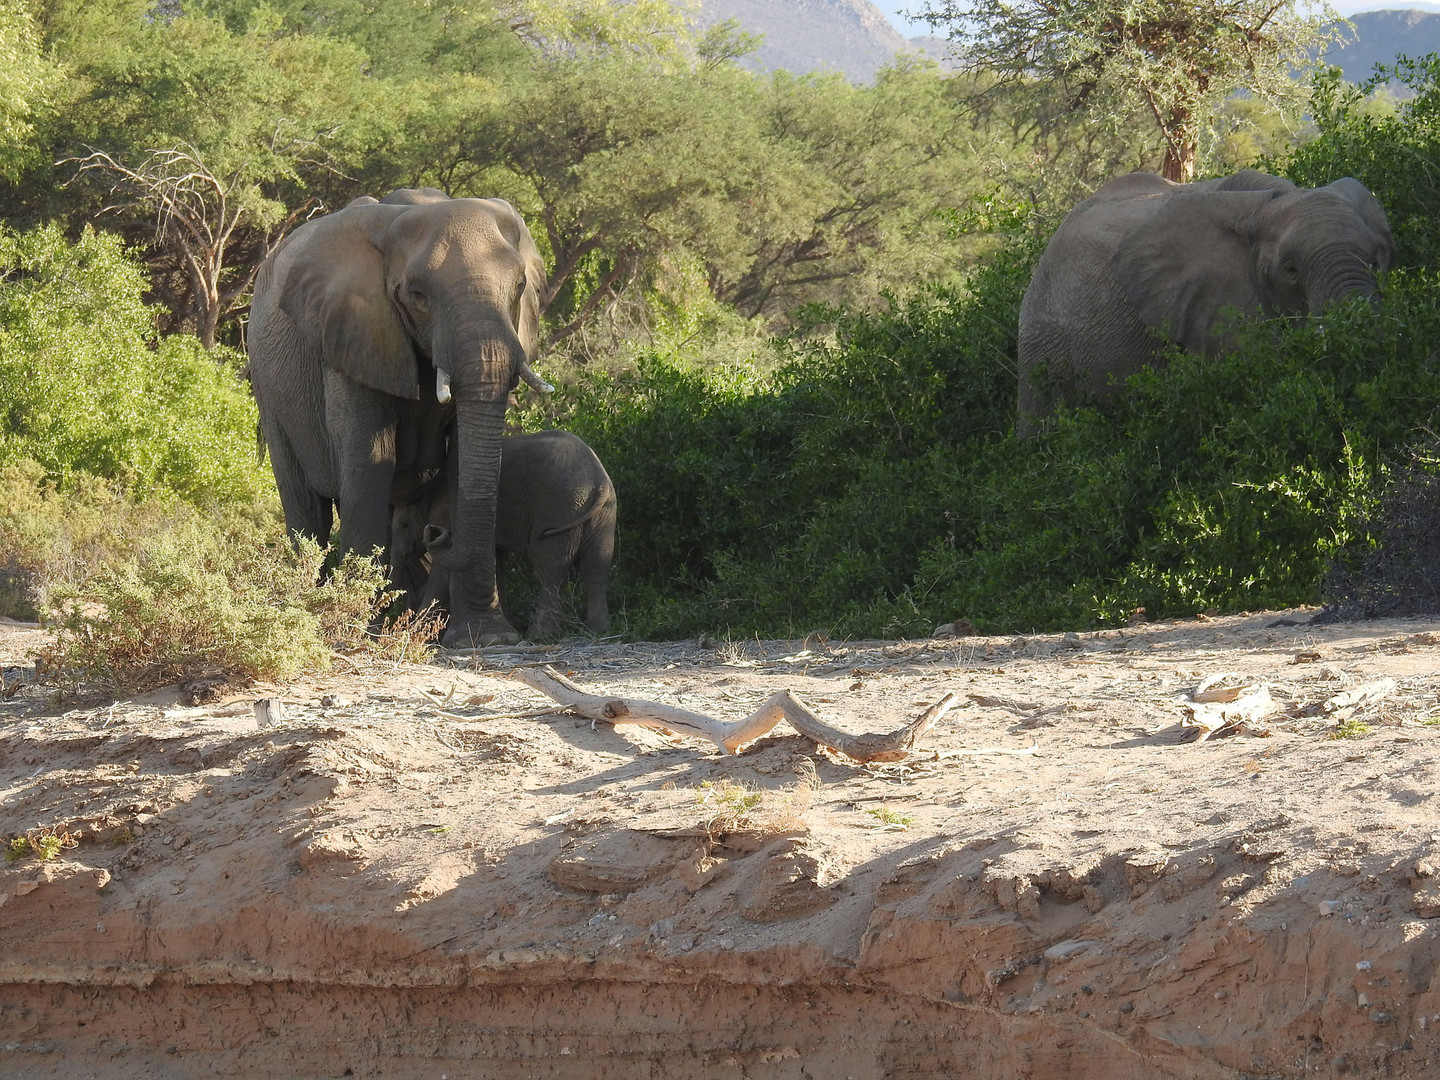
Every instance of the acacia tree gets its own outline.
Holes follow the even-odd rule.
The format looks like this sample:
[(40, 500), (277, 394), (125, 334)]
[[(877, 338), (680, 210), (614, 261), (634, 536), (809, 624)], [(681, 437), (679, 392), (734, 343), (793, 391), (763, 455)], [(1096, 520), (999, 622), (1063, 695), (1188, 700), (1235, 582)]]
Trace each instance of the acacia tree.
[[(255, 185), (247, 183), (240, 168), (224, 176), (215, 176), (191, 146), (149, 151), (138, 165), (131, 167), (98, 150), (79, 161), (80, 172), (100, 172), (112, 178), (111, 193), (121, 198), (125, 205), (143, 204), (155, 215), (157, 241), (175, 256), (187, 282), (196, 333), (206, 349), (214, 348), (220, 320), (233, 311), (242, 296), (247, 294), (264, 259), (294, 227), (316, 210), (313, 199), (290, 211), (260, 195)], [(244, 258), (235, 258), (236, 249), (249, 245)]]
[(993, 74), (998, 88), (1058, 94), (1058, 107), (1096, 122), (1141, 110), (1153, 119), (1164, 147), (1163, 176), (1177, 182), (1189, 181), (1195, 173), (1202, 132), (1210, 115), (1231, 95), (1242, 90), (1280, 106), (1304, 91), (1293, 73), (1313, 68), (1324, 43), (1337, 39), (1342, 23), (1330, 7), (1304, 8), (1295, 0), (928, 0), (921, 12), (935, 26), (947, 26), (964, 68)]

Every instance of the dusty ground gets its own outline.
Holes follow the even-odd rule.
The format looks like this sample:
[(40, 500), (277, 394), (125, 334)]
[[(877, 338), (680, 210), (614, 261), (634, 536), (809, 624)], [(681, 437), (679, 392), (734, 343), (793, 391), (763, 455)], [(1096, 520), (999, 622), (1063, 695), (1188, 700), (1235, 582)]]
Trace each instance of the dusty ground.
[[(42, 688), (22, 686), (0, 710), (0, 835), (44, 828), (80, 836), (56, 860), (18, 859), (0, 868), (0, 1074), (9, 1077), (800, 1077), (1151, 1078), (1440, 1075), (1440, 814), (1440, 623), (1396, 622), (1308, 626), (1293, 612), (1144, 626), (1095, 634), (914, 642), (572, 645), (419, 666), (358, 667), (283, 688), (253, 687), (198, 708), (167, 698), (61, 711)], [(905, 763), (861, 767), (781, 728), (733, 758), (699, 742), (633, 727), (596, 729), (572, 716), (513, 717), (547, 703), (507, 675), (517, 665), (546, 662), (600, 693), (658, 700), (735, 720), (784, 687), (847, 731), (891, 730), (951, 690), (964, 700)], [(1232, 670), (1265, 683), (1280, 710), (1253, 733), (1182, 743), (1185, 695), (1205, 677)], [(0, 633), (7, 685), (24, 682), (38, 630)], [(1380, 701), (1326, 714), (1323, 703), (1387, 675), (1397, 683)], [(288, 717), (262, 729), (250, 703), (275, 693)]]

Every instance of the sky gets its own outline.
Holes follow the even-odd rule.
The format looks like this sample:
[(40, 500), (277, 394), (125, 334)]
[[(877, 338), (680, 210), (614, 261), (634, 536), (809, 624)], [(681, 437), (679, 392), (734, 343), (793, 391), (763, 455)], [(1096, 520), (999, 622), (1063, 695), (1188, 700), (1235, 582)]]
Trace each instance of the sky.
[[(928, 24), (922, 21), (907, 21), (903, 13), (908, 10), (914, 10), (924, 6), (923, 0), (873, 0), (877, 7), (890, 18), (900, 32), (908, 37), (933, 33)], [(1342, 15), (1347, 16), (1366, 11), (1416, 7), (1440, 12), (1440, 4), (1433, 2), (1416, 2), (1412, 0), (1331, 0), (1331, 5)]]

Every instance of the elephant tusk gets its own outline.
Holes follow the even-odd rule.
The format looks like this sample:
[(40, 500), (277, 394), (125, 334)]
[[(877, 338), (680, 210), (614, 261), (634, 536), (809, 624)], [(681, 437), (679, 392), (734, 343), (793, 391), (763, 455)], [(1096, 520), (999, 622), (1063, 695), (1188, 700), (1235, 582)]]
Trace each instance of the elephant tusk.
[(452, 400), (451, 380), (449, 374), (444, 369), (436, 367), (436, 393), (437, 401), (441, 404), (446, 404)]
[(537, 374), (527, 363), (522, 361), (519, 368), (520, 378), (533, 389), (542, 394), (548, 394), (554, 391), (555, 387)]

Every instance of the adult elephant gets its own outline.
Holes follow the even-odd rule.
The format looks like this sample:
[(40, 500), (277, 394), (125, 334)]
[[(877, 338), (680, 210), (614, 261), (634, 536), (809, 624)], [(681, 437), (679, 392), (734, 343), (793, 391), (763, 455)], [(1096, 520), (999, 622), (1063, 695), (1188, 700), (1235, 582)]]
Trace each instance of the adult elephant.
[(442, 472), (448, 477), (454, 520), (449, 546), (435, 554), (451, 574), (451, 616), (442, 643), (449, 648), (519, 641), (500, 608), (495, 579), (495, 515), (503, 419), (509, 393), (521, 377), (541, 391), (550, 388), (528, 368), (538, 344), (539, 298), (546, 284), (543, 263), (525, 224), (509, 204), (499, 199), (451, 198), (434, 189), (403, 189), (379, 201), (365, 197), (299, 228), (266, 260), (257, 278), (248, 331), (249, 373), (289, 529), (324, 543), (338, 510), (340, 549), (364, 554), (387, 547), (392, 494), (413, 491)]
[(1375, 297), (1378, 273), (1394, 265), (1396, 250), (1382, 206), (1360, 182), (1348, 177), (1317, 189), (1302, 189), (1285, 179), (1247, 170), (1230, 177), (1181, 185), (1148, 173), (1134, 173), (1109, 182), (1068, 214), (1042, 256), (1022, 303), (1019, 330), (1019, 436), (1030, 436), (1058, 402), (1110, 401), (1119, 381), (1155, 361), (1167, 338), (1191, 350), (1214, 355), (1227, 348), (1224, 320), (1228, 308), (1245, 314), (1294, 315), (1319, 312), (1327, 303), (1353, 294)]

